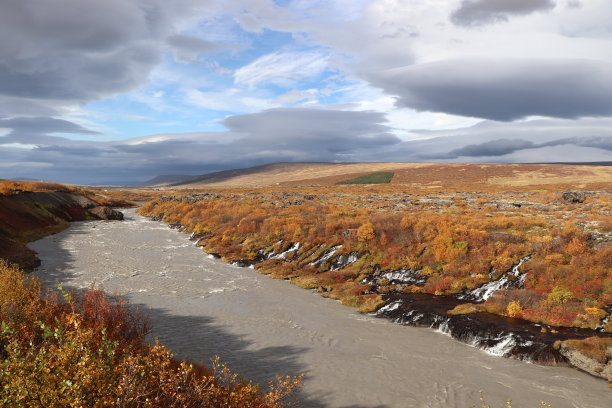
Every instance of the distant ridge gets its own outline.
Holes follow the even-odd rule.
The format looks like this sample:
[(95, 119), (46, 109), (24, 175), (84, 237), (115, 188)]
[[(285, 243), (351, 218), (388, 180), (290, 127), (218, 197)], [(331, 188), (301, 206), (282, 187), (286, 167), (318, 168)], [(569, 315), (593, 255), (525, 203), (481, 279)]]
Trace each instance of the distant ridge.
[(338, 163), (309, 162), (281, 162), (277, 163), (268, 164), (245, 168), (220, 171), (205, 174), (198, 176), (194, 176), (169, 184), (169, 186), (180, 186), (190, 184), (205, 184), (220, 183), (237, 177), (272, 171), (294, 170), (302, 168), (311, 168), (319, 166), (340, 165), (342, 164)]
[(564, 162), (544, 163), (539, 163), (542, 164), (554, 164), (573, 165), (579, 165), (600, 166), (612, 166), (612, 161), (599, 161), (597, 162)]
[(31, 178), (25, 177), (16, 177), (9, 180), (14, 181), (40, 181), (40, 179)]
[(161, 176), (146, 182), (151, 187), (186, 189), (219, 188), (251, 188), (280, 186), (289, 187), (311, 187), (334, 186), (342, 188), (342, 182), (356, 178), (368, 180), (377, 173), (394, 173), (393, 177), (386, 186), (401, 188), (446, 189), (450, 190), (463, 189), (476, 189), (507, 188), (516, 189), (535, 188), (574, 189), (612, 189), (612, 162), (574, 163), (513, 163), (509, 164), (491, 163), (409, 163), (378, 162), (356, 163), (294, 162), (282, 162), (245, 168), (219, 171), (196, 176)]
[(134, 187), (141, 187), (156, 186), (167, 185), (178, 182), (187, 180), (199, 176), (187, 175), (159, 175), (149, 180), (139, 183), (132, 185)]

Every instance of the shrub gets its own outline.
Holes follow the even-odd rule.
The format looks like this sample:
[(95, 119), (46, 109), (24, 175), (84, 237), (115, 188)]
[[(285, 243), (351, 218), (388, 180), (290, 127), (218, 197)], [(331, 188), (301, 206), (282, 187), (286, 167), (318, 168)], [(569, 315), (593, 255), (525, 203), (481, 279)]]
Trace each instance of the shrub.
[(368, 222), (360, 226), (357, 231), (358, 240), (361, 242), (366, 242), (371, 240), (375, 238), (376, 236), (373, 225), (372, 224)]
[(511, 301), (507, 307), (507, 310), (508, 316), (513, 318), (519, 316), (523, 309), (518, 301)]
[(91, 407), (193, 407), (280, 408), (293, 390), (301, 385), (302, 377), (279, 377), (266, 393), (257, 386), (241, 380), (215, 359), (211, 369), (175, 359), (169, 350), (158, 344), (150, 346), (143, 341), (149, 327), (149, 320), (120, 297), (112, 297), (92, 287), (80, 294), (61, 290), (61, 296), (54, 292), (41, 298), (41, 287), (35, 280), (27, 278), (19, 269), (0, 260), (0, 315), (2, 319), (0, 337), (0, 405), (14, 407), (40, 406), (51, 407), (82, 406)]

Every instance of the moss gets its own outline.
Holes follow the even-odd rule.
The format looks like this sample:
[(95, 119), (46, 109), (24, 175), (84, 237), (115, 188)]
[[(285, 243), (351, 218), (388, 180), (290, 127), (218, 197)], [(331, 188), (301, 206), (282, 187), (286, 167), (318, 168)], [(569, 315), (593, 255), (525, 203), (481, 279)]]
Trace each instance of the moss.
[(467, 304), (462, 304), (458, 305), (454, 308), (451, 310), (447, 311), (448, 316), (449, 315), (459, 315), (477, 313), (482, 312), (484, 311), (482, 307), (483, 306), (473, 304), (471, 303), (465, 303)]
[(377, 173), (372, 173), (336, 183), (337, 185), (358, 184), (382, 184), (389, 183), (394, 176), (394, 172), (375, 172)]

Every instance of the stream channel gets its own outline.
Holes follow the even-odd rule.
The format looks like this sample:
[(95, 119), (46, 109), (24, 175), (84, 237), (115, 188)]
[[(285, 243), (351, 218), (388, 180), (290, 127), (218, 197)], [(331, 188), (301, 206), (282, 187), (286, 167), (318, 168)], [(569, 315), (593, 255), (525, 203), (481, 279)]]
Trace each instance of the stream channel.
[(149, 311), (153, 327), (151, 339), (157, 338), (178, 356), (205, 363), (217, 355), (235, 372), (260, 384), (266, 384), (278, 374), (291, 375), (306, 374), (303, 388), (297, 394), (301, 407), (381, 408), (386, 407), (461, 407), (479, 406), (479, 390), (483, 390), (487, 401), (493, 407), (504, 406), (509, 398), (515, 408), (539, 407), (542, 400), (554, 407), (604, 408), (612, 406), (612, 392), (604, 381), (567, 367), (542, 366), (492, 355), (431, 329), (402, 326), (385, 319), (359, 314), (353, 309), (283, 281), (268, 278), (251, 269), (232, 266), (208, 255), (190, 241), (189, 236), (171, 229), (166, 225), (136, 215), (133, 209), (127, 209), (124, 222), (83, 221), (73, 223), (67, 230), (29, 244), (39, 255), (42, 263), (35, 273), (46, 287), (56, 287), (59, 280), (65, 287), (84, 288), (94, 283), (109, 292), (127, 296), (132, 303)]

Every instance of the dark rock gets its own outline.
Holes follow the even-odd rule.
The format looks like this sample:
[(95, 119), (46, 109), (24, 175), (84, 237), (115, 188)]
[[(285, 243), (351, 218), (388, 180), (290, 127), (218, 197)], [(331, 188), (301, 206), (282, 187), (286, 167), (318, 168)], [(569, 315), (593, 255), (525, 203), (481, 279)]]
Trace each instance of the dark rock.
[(93, 208), (89, 210), (90, 214), (91, 214), (100, 219), (107, 220), (123, 220), (124, 217), (122, 212), (115, 210), (105, 206), (99, 206)]
[(574, 203), (582, 203), (584, 202), (586, 198), (586, 194), (582, 192), (574, 191), (568, 191), (562, 193), (562, 200), (567, 202)]

